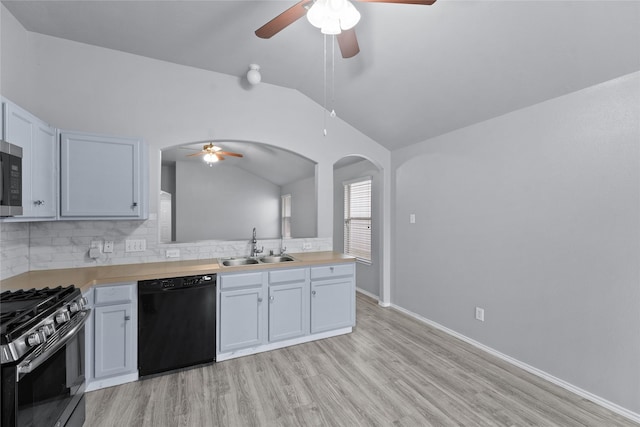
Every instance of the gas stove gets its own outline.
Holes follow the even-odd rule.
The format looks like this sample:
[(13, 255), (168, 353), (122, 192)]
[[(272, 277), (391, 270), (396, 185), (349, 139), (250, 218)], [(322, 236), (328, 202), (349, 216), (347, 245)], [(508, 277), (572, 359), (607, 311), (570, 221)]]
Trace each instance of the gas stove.
[(2, 364), (11, 363), (18, 361), (33, 348), (55, 340), (67, 329), (64, 325), (76, 323), (72, 321), (77, 313), (82, 313), (87, 303), (86, 299), (82, 297), (80, 290), (73, 286), (13, 291), (5, 291), (0, 294), (0, 358)]
[(85, 402), (84, 398), (85, 380), (84, 366), (85, 362), (85, 324), (90, 314), (86, 300), (75, 286), (0, 292), (0, 374), (2, 385), (0, 423), (1, 427), (52, 426), (82, 427), (85, 417)]

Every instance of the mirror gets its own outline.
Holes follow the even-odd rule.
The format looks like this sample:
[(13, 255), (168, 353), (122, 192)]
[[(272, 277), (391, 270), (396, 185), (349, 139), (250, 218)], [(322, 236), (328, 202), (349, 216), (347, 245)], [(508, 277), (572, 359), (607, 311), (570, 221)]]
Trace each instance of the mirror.
[[(316, 163), (302, 156), (275, 146), (245, 141), (214, 140), (191, 143), (162, 150), (161, 181), (159, 216), (161, 241), (182, 243), (206, 240), (249, 240), (254, 226), (260, 239), (303, 238), (317, 237), (316, 184), (315, 179)], [(227, 152), (241, 153), (243, 157), (225, 156), (223, 161), (207, 164), (201, 154), (204, 146), (210, 142)]]

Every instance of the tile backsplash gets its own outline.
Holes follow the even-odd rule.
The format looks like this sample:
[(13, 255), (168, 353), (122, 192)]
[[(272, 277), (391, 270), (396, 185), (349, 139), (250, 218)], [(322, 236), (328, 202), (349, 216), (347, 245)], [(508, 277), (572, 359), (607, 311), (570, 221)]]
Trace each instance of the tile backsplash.
[[(160, 243), (158, 236), (158, 225), (156, 217), (145, 221), (63, 221), (20, 223), (0, 223), (0, 279), (4, 279), (32, 270), (71, 268), (139, 263), (217, 258), (248, 255), (250, 251), (249, 235), (246, 241), (217, 241), (213, 240), (190, 243)], [(327, 238), (284, 239), (284, 245), (289, 253), (332, 250), (332, 238)], [(89, 249), (94, 241), (114, 241), (113, 253), (105, 253), (101, 251), (96, 259), (89, 258)], [(139, 252), (125, 252), (125, 241), (132, 239), (144, 239), (146, 243), (146, 250)], [(264, 246), (264, 253), (268, 254), (271, 250), (278, 253), (281, 243), (281, 239), (259, 240), (258, 246)], [(177, 257), (167, 258), (167, 251), (175, 253), (180, 252)]]
[(9, 277), (29, 271), (29, 223), (0, 223), (0, 279)]

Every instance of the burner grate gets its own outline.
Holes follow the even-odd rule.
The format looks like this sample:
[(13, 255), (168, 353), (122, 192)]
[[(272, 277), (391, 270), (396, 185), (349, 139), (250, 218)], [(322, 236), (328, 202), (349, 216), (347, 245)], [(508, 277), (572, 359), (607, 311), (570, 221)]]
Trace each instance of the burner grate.
[(51, 311), (56, 309), (65, 302), (71, 301), (79, 291), (73, 285), (64, 287), (9, 291), (0, 292), (0, 342), (4, 344), (11, 342), (13, 338), (19, 336), (27, 330), (34, 324), (36, 324)]

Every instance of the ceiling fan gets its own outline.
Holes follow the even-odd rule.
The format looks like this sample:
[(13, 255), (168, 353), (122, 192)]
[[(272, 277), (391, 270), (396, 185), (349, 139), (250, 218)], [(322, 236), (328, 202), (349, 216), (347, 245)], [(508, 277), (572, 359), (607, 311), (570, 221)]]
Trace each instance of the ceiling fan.
[[(359, 21), (360, 15), (348, 0), (301, 0), (254, 32), (258, 37), (266, 39), (270, 38), (297, 20), (306, 15), (309, 21), (315, 26), (321, 29), (321, 33), (336, 35), (343, 58), (350, 58), (359, 53), (359, 47), (354, 28), (355, 24)], [(432, 5), (437, 0), (355, 0), (361, 2), (371, 2), (405, 4), (424, 5)]]
[(210, 164), (221, 160), (225, 160), (225, 156), (239, 157), (243, 157), (243, 155), (239, 153), (224, 151), (221, 147), (217, 146), (212, 143), (204, 145), (202, 150), (196, 153), (190, 154), (186, 157), (200, 156), (204, 156), (204, 161)]

